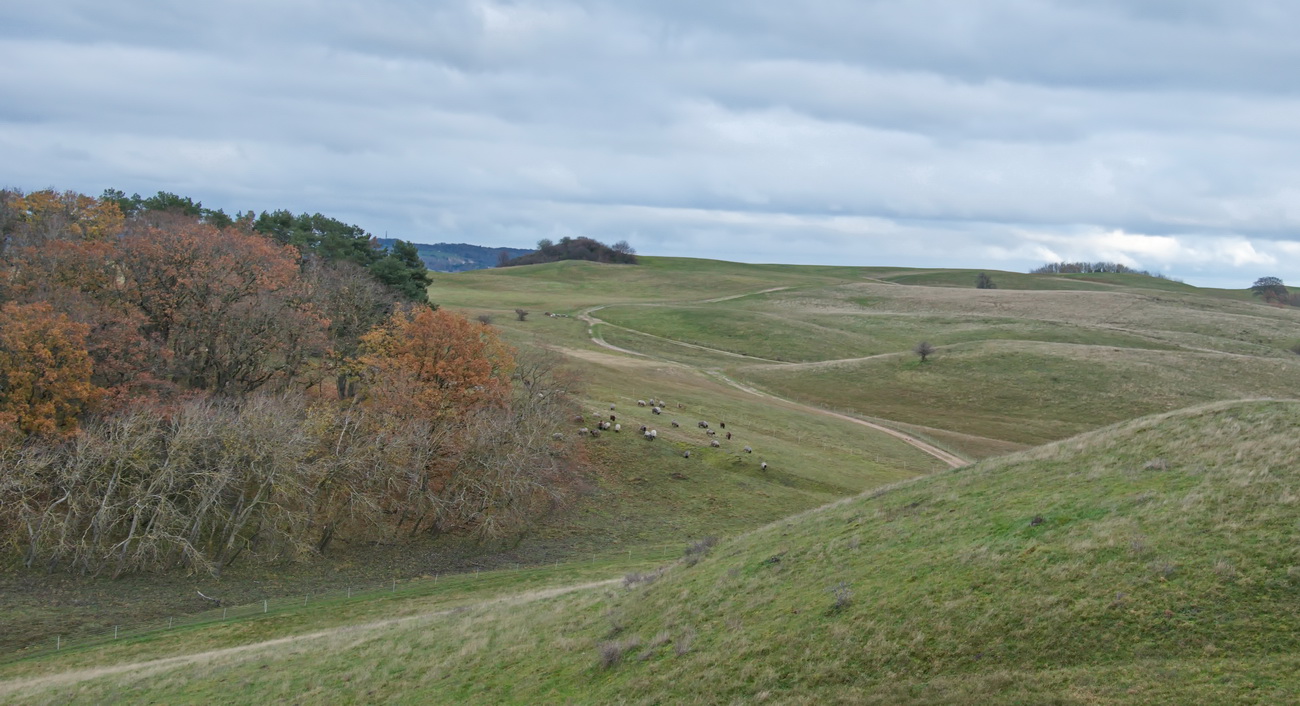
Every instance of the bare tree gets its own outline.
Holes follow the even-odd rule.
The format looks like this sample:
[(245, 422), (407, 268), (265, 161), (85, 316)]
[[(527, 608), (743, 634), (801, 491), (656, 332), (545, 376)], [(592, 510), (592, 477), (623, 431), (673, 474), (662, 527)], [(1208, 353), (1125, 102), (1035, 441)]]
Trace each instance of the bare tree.
[(515, 312), (518, 321), (525, 321), (527, 316), (530, 312), (527, 310), (520, 308), (516, 308)]
[(922, 341), (914, 347), (913, 352), (920, 357), (920, 361), (923, 363), (927, 362), (928, 357), (934, 354), (936, 350), (928, 341)]
[(976, 279), (976, 287), (980, 289), (994, 289), (996, 286), (991, 277), (984, 272), (980, 272)]

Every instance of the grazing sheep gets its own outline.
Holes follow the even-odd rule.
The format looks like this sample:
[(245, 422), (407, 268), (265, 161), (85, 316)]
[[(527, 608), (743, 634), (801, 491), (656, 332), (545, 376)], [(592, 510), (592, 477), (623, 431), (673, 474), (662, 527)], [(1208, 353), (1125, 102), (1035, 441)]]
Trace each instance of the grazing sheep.
[(752, 449), (750, 446), (746, 446), (742, 448), (745, 453), (752, 453)]
[(557, 441), (561, 441), (564, 438), (562, 433), (552, 433), (552, 439)]
[(588, 434), (590, 430), (586, 427), (583, 427), (579, 429), (579, 434)]
[(685, 452), (684, 450), (683, 456), (684, 458), (689, 459), (691, 456), (691, 452), (690, 450), (686, 450)]
[(710, 427), (709, 426), (708, 422), (704, 421), (700, 421), (696, 424), (700, 428), (707, 429)]
[(612, 402), (609, 406), (610, 411), (614, 411), (616, 407), (617, 406), (613, 403)]
[(657, 438), (657, 430), (653, 429), (652, 428), (649, 432), (652, 438), (652, 439)]
[(639, 429), (640, 432), (644, 433), (648, 431), (648, 427), (645, 425), (641, 425)]
[(590, 435), (594, 438), (596, 438), (600, 436), (601, 432), (599, 429), (593, 429), (590, 431)]
[(726, 426), (725, 422), (720, 422), (719, 424), (720, 428), (725, 429), (726, 427)]
[(609, 414), (609, 419), (612, 423), (613, 422), (617, 421), (616, 416), (616, 415), (611, 414), (610, 416)]
[(638, 401), (637, 399), (637, 404), (639, 407), (643, 407), (647, 406), (647, 404), (645, 400), (643, 400), (639, 399)]
[(602, 430), (609, 430), (611, 426), (610, 422), (605, 421), (601, 421), (598, 427)]
[(768, 469), (768, 463), (764, 461), (760, 463), (760, 470), (765, 471)]
[(671, 423), (672, 428), (676, 428), (680, 427), (680, 424), (675, 420), (674, 419)]
[(706, 435), (712, 436), (717, 435), (715, 431), (711, 429), (706, 430)]
[(572, 419), (576, 423), (581, 423), (584, 421), (584, 417), (581, 415), (577, 415)]
[(726, 434), (726, 438), (727, 440), (731, 440), (732, 438), (732, 434), (731, 432), (727, 432)]
[(710, 442), (710, 446), (714, 448), (718, 448), (722, 445), (721, 444), (719, 440), (715, 439)]
[(616, 432), (616, 433), (621, 432), (621, 424), (615, 424), (612, 430)]
[(651, 408), (652, 414), (658, 415), (662, 413), (661, 407), (655, 406)]

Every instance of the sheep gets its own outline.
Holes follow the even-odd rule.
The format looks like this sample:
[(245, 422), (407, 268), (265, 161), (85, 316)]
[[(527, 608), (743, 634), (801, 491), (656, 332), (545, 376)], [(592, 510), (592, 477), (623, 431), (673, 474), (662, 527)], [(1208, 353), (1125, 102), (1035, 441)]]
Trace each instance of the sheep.
[(590, 430), (586, 427), (583, 427), (579, 429), (579, 434), (588, 434)]
[(683, 456), (684, 458), (689, 459), (691, 456), (691, 452), (690, 450), (686, 450), (685, 452), (684, 450)]
[(610, 411), (614, 411), (616, 407), (617, 406), (613, 403), (612, 402), (609, 406)]
[(744, 447), (743, 448), (744, 453), (752, 453), (752, 448), (748, 445)]
[(590, 435), (594, 438), (596, 438), (600, 436), (601, 431), (598, 429), (593, 429), (590, 431)]
[(703, 429), (707, 429), (710, 427), (709, 426), (708, 422), (704, 421), (699, 421), (697, 424), (698, 427)]
[(764, 461), (760, 463), (760, 470), (765, 471), (768, 469), (768, 462)]
[(647, 406), (646, 400), (638, 399), (636, 404), (640, 407), (644, 407)]
[(727, 432), (726, 434), (726, 438), (727, 440), (731, 440), (732, 438), (732, 434), (731, 432)]
[(613, 428), (613, 431), (617, 433), (622, 431), (621, 430), (621, 424), (615, 424)]
[(599, 422), (599, 428), (602, 430), (609, 430), (611, 426), (610, 422), (604, 421)]
[(661, 407), (655, 406), (651, 408), (652, 414), (659, 415), (662, 413)]
[(652, 429), (648, 432), (649, 434), (651, 439), (653, 440), (657, 438), (657, 430), (653, 429)]
[(558, 441), (562, 441), (564, 437), (562, 433), (552, 433), (552, 439)]
[(706, 429), (706, 434), (710, 436), (715, 436), (716, 432), (712, 429), (708, 429), (707, 431)]
[(640, 432), (644, 433), (648, 431), (648, 427), (645, 425), (641, 425), (639, 429)]
[(576, 423), (581, 423), (584, 421), (584, 417), (581, 415), (575, 415), (574, 419), (572, 420)]
[(719, 424), (720, 428), (725, 429), (726, 427), (726, 426), (725, 422), (719, 422)]
[(675, 420), (671, 421), (671, 426), (674, 428), (679, 428), (680, 426), (679, 422)]
[(722, 445), (721, 444), (719, 440), (715, 439), (710, 442), (710, 446), (714, 448), (718, 448)]
[(613, 422), (617, 421), (616, 415), (611, 414), (610, 416), (609, 414), (609, 421)]

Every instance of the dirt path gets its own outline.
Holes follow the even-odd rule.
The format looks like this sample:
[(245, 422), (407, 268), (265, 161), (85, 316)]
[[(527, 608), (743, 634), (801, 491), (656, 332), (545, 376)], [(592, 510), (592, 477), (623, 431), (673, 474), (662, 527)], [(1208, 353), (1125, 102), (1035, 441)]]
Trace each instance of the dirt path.
[[(10, 681), (0, 681), (0, 697), (11, 698), (29, 692), (68, 686), (92, 679), (128, 673), (149, 674), (187, 665), (212, 662), (229, 657), (242, 657), (251, 658), (269, 649), (316, 640), (332, 636), (379, 630), (397, 625), (449, 615), (465, 609), (459, 608), (431, 612), (418, 615), (344, 626), (298, 635), (288, 636), (251, 644), (159, 659), (75, 670), (53, 674)], [(523, 604), (573, 592), (617, 584), (622, 578), (605, 580), (536, 590), (491, 599), (467, 607), (474, 608), (500, 604)]]
[[(811, 413), (832, 417), (864, 426), (891, 436), (939, 460), (953, 468), (968, 465), (968, 460), (901, 431), (851, 416), (808, 405), (767, 393), (735, 381), (718, 371), (700, 371), (715, 376), (733, 388), (749, 394), (773, 400)], [(593, 343), (604, 348), (635, 356), (650, 357), (645, 354), (625, 349), (608, 343), (596, 333), (595, 326), (599, 324), (615, 327), (705, 351), (754, 360), (753, 357), (681, 342), (610, 324), (597, 318), (592, 314), (605, 306), (598, 306), (584, 310), (575, 316), (587, 324), (589, 336)], [(771, 364), (762, 367), (772, 367), (810, 364), (794, 364), (757, 358)], [(811, 365), (843, 363), (864, 358), (841, 361), (823, 361)], [(720, 301), (746, 296), (741, 294), (707, 301)], [(777, 287), (759, 293), (788, 289), (788, 287)], [(680, 364), (664, 361), (675, 366)]]
[(719, 372), (713, 374), (734, 388), (756, 396), (778, 401), (786, 405), (799, 408), (808, 412), (836, 418), (864, 426), (894, 437), (936, 458), (954, 468), (966, 465), (970, 462), (958, 456), (901, 431), (851, 416), (808, 405), (767, 393), (729, 378)]

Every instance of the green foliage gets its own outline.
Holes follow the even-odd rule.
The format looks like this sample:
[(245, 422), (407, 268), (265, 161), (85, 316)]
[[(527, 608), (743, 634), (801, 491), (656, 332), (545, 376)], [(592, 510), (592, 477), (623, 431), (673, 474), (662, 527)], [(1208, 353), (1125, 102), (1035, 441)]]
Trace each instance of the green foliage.
[(552, 243), (548, 240), (538, 241), (539, 248), (536, 252), (511, 259), (497, 265), (503, 267), (537, 264), (567, 260), (580, 260), (604, 263), (629, 264), (637, 264), (638, 260), (634, 250), (626, 241), (621, 241), (611, 247), (587, 237), (570, 238), (565, 236), (557, 243)]
[(372, 275), (379, 281), (399, 292), (406, 298), (414, 302), (429, 303), (427, 288), (431, 283), (431, 279), (413, 244), (398, 239), (387, 255), (373, 263), (369, 268)]
[(1258, 278), (1251, 287), (1251, 291), (1254, 296), (1258, 296), (1262, 298), (1266, 301), (1285, 301), (1288, 294), (1288, 290), (1280, 278), (1272, 276)]

